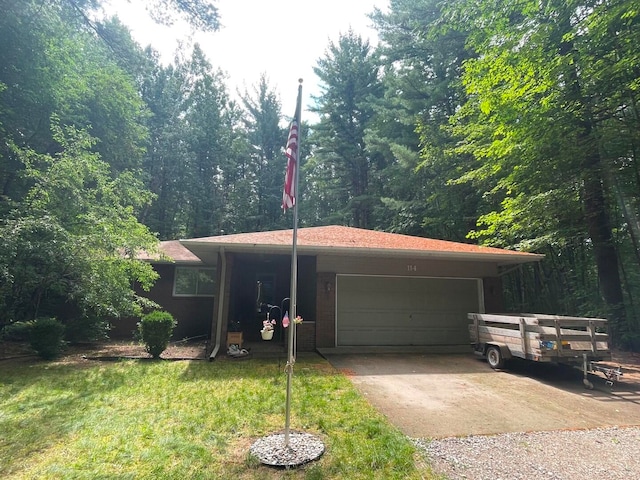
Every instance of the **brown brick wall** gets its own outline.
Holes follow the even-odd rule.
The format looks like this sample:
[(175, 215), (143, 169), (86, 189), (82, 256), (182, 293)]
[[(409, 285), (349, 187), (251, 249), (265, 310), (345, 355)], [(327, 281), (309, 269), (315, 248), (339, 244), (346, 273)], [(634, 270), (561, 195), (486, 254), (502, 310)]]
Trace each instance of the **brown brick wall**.
[[(192, 337), (201, 336), (208, 337), (211, 325), (211, 318), (214, 306), (214, 297), (173, 297), (173, 288), (175, 265), (155, 264), (154, 269), (159, 273), (160, 277), (149, 292), (140, 291), (139, 294), (148, 298), (159, 304), (163, 309), (172, 314), (177, 321), (177, 325), (173, 333), (172, 340), (179, 340)], [(112, 328), (109, 334), (110, 338), (117, 339), (133, 339), (133, 331), (137, 329), (138, 318), (120, 318), (112, 321)]]
[(502, 278), (500, 277), (487, 277), (483, 279), (484, 303), (485, 309), (485, 313), (495, 313), (504, 312), (504, 306)]
[(297, 351), (314, 351), (316, 347), (315, 339), (316, 327), (316, 322), (303, 321), (303, 323), (297, 325), (296, 329), (297, 343)]
[(336, 277), (335, 273), (324, 272), (317, 274), (316, 299), (316, 323), (315, 327), (316, 341), (316, 348), (335, 347), (335, 311), (336, 285), (335, 283)]

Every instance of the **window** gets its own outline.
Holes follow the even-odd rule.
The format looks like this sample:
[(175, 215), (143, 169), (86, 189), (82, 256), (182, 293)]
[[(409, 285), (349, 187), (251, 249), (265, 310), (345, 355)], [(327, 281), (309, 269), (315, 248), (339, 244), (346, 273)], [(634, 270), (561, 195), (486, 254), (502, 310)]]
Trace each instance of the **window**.
[(182, 267), (176, 267), (175, 271), (173, 296), (214, 296), (216, 269), (212, 268)]

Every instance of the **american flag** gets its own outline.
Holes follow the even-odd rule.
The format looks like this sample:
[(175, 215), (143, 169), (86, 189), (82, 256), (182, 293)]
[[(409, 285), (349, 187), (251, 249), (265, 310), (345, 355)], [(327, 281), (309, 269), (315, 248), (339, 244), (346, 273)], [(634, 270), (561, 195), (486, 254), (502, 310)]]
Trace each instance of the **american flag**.
[(291, 124), (288, 138), (285, 150), (285, 154), (287, 158), (287, 164), (283, 194), (282, 207), (285, 211), (295, 205), (296, 199), (296, 172), (298, 160), (298, 136), (299, 130), (298, 119), (298, 115), (296, 115)]

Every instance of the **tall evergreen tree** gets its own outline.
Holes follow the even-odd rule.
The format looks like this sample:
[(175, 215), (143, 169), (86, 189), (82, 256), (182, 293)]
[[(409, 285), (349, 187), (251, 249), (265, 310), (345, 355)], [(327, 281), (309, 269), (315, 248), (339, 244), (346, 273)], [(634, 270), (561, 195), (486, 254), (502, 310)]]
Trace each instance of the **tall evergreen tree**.
[(184, 70), (183, 74), (187, 85), (184, 120), (187, 129), (186, 146), (189, 152), (186, 185), (188, 196), (186, 201), (187, 215), (186, 234), (191, 237), (207, 236), (229, 231), (237, 214), (236, 207), (228, 201), (235, 180), (234, 171), (238, 162), (235, 140), (240, 133), (239, 128), (240, 111), (236, 104), (230, 100), (224, 81), (224, 73), (214, 70), (197, 44), (189, 61), (181, 66)]
[(440, 26), (443, 20), (440, 0), (391, 0), (388, 12), (376, 11), (372, 16), (381, 41), (379, 52), (384, 68), (385, 99), (376, 107), (379, 114), (369, 141), (370, 148), (376, 147), (390, 160), (384, 173), (383, 228), (399, 232), (462, 241), (475, 222), (479, 196), (473, 186), (453, 183), (468, 160), (464, 155), (449, 155), (450, 151), (457, 141), (450, 133), (448, 127), (450, 118), (464, 102), (466, 97), (460, 78), (462, 63), (471, 56), (465, 45), (466, 36), (463, 32), (443, 31)]
[(372, 217), (374, 209), (380, 198), (380, 187), (378, 173), (380, 156), (371, 153), (366, 146), (366, 131), (375, 117), (374, 102), (381, 97), (383, 92), (379, 74), (378, 62), (369, 43), (353, 32), (340, 35), (337, 43), (331, 42), (324, 56), (318, 60), (314, 71), (320, 80), (322, 93), (316, 99), (316, 105), (313, 109), (320, 117), (310, 140), (314, 148), (307, 175), (307, 185), (311, 195), (316, 197), (316, 217), (324, 221), (343, 223), (363, 228), (372, 227), (376, 223)]
[(283, 173), (285, 168), (285, 156), (281, 153), (286, 140), (286, 132), (280, 125), (281, 117), (281, 103), (276, 93), (269, 85), (267, 77), (264, 73), (250, 95), (248, 91), (241, 97), (245, 113), (244, 122), (250, 148), (248, 155), (249, 163), (246, 173), (245, 179), (251, 182), (254, 200), (254, 205), (250, 212), (251, 221), (241, 230), (246, 231), (258, 231), (276, 229), (283, 226), (284, 219), (281, 208), (282, 198)]
[(148, 120), (149, 138), (143, 164), (143, 170), (147, 186), (156, 196), (155, 201), (141, 213), (141, 220), (163, 239), (185, 238), (186, 234), (189, 189), (187, 184), (190, 153), (187, 146), (188, 130), (184, 121), (185, 109), (186, 83), (181, 69), (172, 65), (165, 67), (161, 66), (152, 50), (147, 50), (149, 61), (149, 67), (146, 71), (141, 83), (141, 93), (151, 113)]

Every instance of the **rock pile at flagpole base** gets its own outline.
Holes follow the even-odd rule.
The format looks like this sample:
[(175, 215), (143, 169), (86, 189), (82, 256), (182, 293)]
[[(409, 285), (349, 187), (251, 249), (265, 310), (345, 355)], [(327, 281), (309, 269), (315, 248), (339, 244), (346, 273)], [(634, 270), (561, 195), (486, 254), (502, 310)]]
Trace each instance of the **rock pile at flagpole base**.
[(271, 466), (291, 468), (296, 467), (317, 459), (324, 453), (325, 447), (323, 443), (318, 437), (311, 434), (299, 432), (290, 432), (289, 439), (289, 446), (285, 445), (285, 433), (280, 433), (272, 434), (258, 439), (250, 448), (250, 453), (259, 459), (262, 464)]

